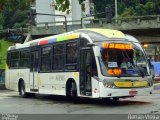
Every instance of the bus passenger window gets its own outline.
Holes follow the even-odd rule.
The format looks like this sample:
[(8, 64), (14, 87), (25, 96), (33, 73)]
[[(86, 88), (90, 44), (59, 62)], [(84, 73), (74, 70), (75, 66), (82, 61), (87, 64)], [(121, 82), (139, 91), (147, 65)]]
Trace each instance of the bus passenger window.
[(11, 55), (11, 53), (7, 53), (7, 63), (8, 67), (10, 67)]
[(78, 54), (77, 56), (78, 52), (77, 54), (78, 50), (77, 45), (77, 41), (75, 42), (71, 42), (67, 44), (66, 49), (66, 54), (67, 52), (66, 57), (66, 63), (68, 64), (77, 63), (77, 58)]
[(20, 54), (20, 67), (29, 67), (29, 51), (25, 50), (26, 51), (21, 51)]
[(19, 61), (20, 63), (19, 56), (19, 52), (12, 52), (11, 55), (11, 67), (17, 67), (15, 68), (19, 67)]
[(64, 51), (65, 53), (65, 48), (64, 44), (57, 44), (59, 45), (54, 45), (53, 48), (53, 63), (52, 61), (53, 66), (53, 70), (63, 70), (64, 68), (64, 61), (65, 55)]
[(46, 72), (50, 71), (51, 65), (51, 48), (52, 50), (51, 46), (47, 46), (49, 47), (45, 47), (41, 49), (41, 65), (40, 70), (44, 72)]

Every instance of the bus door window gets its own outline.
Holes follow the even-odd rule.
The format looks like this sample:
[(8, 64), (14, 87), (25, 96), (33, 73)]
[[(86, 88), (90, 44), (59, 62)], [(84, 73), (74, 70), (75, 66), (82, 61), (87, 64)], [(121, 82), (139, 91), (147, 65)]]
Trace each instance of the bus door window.
[(80, 53), (80, 88), (81, 94), (89, 96), (92, 95), (91, 90), (92, 90), (91, 87), (91, 82), (92, 70), (92, 66), (91, 57), (92, 59), (91, 49), (82, 49)]
[(34, 65), (34, 69), (37, 73), (38, 69), (38, 51), (35, 52), (35, 54)]
[(29, 70), (33, 71), (37, 71), (38, 67), (38, 51), (33, 51), (35, 52), (31, 52), (31, 69)]
[(98, 74), (96, 62), (94, 54), (92, 52), (91, 58), (92, 70), (91, 68), (92, 75), (91, 73), (92, 77), (97, 76), (98, 76)]
[(86, 52), (86, 67), (85, 65), (86, 69), (86, 90), (90, 92), (91, 90), (91, 54), (88, 50), (88, 52)]

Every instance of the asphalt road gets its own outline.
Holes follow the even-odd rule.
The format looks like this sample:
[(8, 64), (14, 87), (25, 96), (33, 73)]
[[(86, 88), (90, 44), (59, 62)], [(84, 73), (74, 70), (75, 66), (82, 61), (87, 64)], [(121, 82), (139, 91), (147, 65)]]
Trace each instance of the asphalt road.
[[(132, 120), (136, 120), (137, 119), (133, 119), (130, 115), (137, 114), (142, 114), (146, 115), (155, 114), (160, 114), (160, 90), (155, 90), (153, 94), (148, 96), (137, 96), (133, 98), (121, 99), (120, 100), (117, 104), (114, 104), (109, 102), (105, 102), (101, 100), (83, 99), (77, 104), (72, 103), (72, 102), (67, 100), (65, 97), (59, 96), (38, 96), (31, 98), (23, 98), (19, 96), (17, 92), (6, 90), (1, 90), (0, 93), (0, 113), (1, 115), (0, 120), (6, 120), (7, 115), (18, 115), (19, 119), (15, 118), (14, 120), (39, 120), (43, 119), (48, 120), (52, 119), (53, 120), (59, 120), (63, 119), (70, 120), (74, 119), (79, 120), (87, 120), (91, 119), (92, 120), (96, 120), (100, 118), (102, 118), (106, 120), (125, 120), (132, 118)], [(158, 116), (160, 120), (160, 115), (156, 116), (158, 120)]]

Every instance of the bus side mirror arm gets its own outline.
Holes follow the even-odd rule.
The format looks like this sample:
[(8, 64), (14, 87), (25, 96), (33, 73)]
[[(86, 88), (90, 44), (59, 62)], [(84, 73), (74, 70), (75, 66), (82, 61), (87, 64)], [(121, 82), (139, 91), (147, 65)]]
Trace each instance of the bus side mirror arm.
[(147, 61), (149, 65), (150, 69), (154, 69), (153, 65), (150, 60), (151, 59), (147, 59)]
[(100, 47), (99, 46), (95, 46), (95, 50), (94, 48), (95, 52), (94, 50), (95, 56), (96, 57), (102, 56), (100, 54)]
[(92, 47), (96, 45), (95, 43), (87, 43), (87, 47)]
[(151, 62), (150, 59), (147, 59), (147, 61), (149, 65), (150, 70), (153, 80), (155, 76), (154, 68), (154, 66)]

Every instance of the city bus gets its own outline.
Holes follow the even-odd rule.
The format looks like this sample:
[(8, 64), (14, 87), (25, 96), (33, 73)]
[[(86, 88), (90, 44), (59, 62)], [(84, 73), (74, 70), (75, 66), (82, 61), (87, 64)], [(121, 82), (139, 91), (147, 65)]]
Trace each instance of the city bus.
[(137, 95), (147, 95), (152, 94), (153, 86), (153, 78), (151, 72), (150, 66), (150, 62), (151, 61), (147, 60), (145, 52), (140, 43), (137, 39), (132, 36), (125, 34), (120, 31), (109, 29), (105, 29), (92, 28), (88, 29), (81, 29), (70, 32), (52, 36), (42, 38), (33, 40), (22, 44), (17, 44), (13, 46), (9, 47), (7, 54), (6, 68), (5, 75), (5, 84), (7, 89), (18, 91), (21, 96), (26, 97), (37, 94), (42, 94), (59, 95), (66, 96), (73, 100), (84, 97), (87, 98), (91, 98), (108, 99), (117, 100), (120, 98), (133, 97)]

